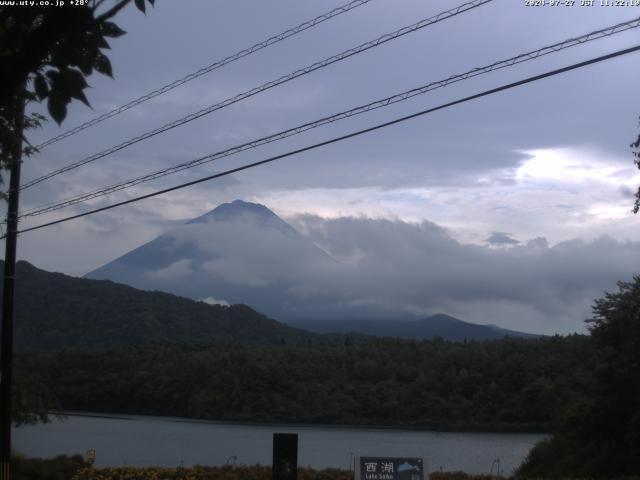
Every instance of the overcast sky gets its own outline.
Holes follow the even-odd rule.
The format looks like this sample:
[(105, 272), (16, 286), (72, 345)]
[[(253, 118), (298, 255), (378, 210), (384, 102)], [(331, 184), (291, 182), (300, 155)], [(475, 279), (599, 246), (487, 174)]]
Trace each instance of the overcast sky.
[[(355, 229), (365, 219), (385, 219), (396, 225), (435, 225), (460, 246), (471, 245), (504, 259), (541, 244), (554, 251), (555, 265), (565, 265), (562, 283), (583, 285), (585, 274), (604, 278), (571, 292), (562, 307), (563, 323), (556, 328), (548, 315), (542, 329), (543, 310), (531, 316), (531, 331), (579, 331), (593, 294), (615, 287), (615, 279), (630, 280), (640, 240), (639, 219), (631, 213), (634, 192), (640, 181), (629, 146), (638, 134), (640, 54), (636, 53), (475, 101), (248, 171), (100, 214), (20, 236), (18, 256), (46, 269), (81, 275), (146, 242), (177, 224), (236, 198), (262, 203), (319, 241), (318, 232), (308, 224), (332, 226), (340, 217), (350, 217)], [(235, 145), (377, 99), (639, 16), (640, 7), (566, 6), (528, 7), (523, 0), (498, 0), (293, 81), (22, 192), (21, 202), (25, 210)], [(112, 42), (111, 57), (115, 79), (92, 76), (88, 95), (94, 110), (74, 104), (61, 130), (52, 121), (31, 137), (36, 143), (248, 46), (347, 2), (284, 0), (260, 1), (160, 0), (146, 16), (130, 7), (117, 20), (128, 34)], [(366, 5), (198, 79), (86, 131), (51, 146), (26, 161), (22, 173), (25, 181), (336, 53), (462, 3), (448, 0), (373, 0)], [(90, 205), (104, 205), (336, 136), (529, 76), (640, 43), (640, 33), (637, 29), (437, 90), (413, 99), (120, 193)], [(499, 302), (515, 317), (532, 306), (514, 306), (502, 287), (512, 277), (480, 274), (491, 262), (472, 274), (462, 268), (459, 278), (447, 277), (445, 306), (461, 316), (470, 309), (493, 311), (487, 304)], [(471, 280), (489, 283), (487, 297), (456, 306), (456, 284), (467, 291)], [(550, 290), (542, 266), (526, 286), (532, 295)], [(86, 204), (22, 223), (26, 227), (85, 210)], [(571, 246), (582, 245), (579, 256)]]

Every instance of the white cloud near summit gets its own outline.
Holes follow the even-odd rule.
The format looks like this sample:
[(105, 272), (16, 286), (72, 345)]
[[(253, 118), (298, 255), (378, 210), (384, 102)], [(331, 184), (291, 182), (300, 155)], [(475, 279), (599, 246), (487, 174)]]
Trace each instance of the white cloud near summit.
[(160, 279), (180, 278), (188, 275), (193, 272), (191, 264), (193, 260), (189, 259), (182, 259), (172, 263), (168, 266), (164, 268), (157, 270), (149, 272), (149, 276), (153, 278)]
[(212, 295), (201, 300), (204, 303), (206, 303), (210, 305), (219, 305), (227, 307), (231, 305), (227, 302), (227, 301), (219, 299), (214, 298)]

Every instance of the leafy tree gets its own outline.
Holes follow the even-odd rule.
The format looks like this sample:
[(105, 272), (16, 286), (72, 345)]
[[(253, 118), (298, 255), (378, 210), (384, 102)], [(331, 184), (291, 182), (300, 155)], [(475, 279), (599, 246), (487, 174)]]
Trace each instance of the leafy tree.
[(21, 370), (18, 374), (14, 385), (12, 399), (12, 423), (17, 426), (40, 423), (48, 423), (53, 412), (56, 417), (61, 418), (63, 417), (57, 397), (49, 387), (33, 372)]
[(593, 309), (593, 318), (587, 321), (591, 335), (591, 347), (594, 353), (591, 365), (591, 387), (587, 402), (576, 405), (559, 432), (550, 439), (536, 446), (519, 472), (523, 475), (553, 477), (579, 476), (603, 478), (625, 475), (636, 475), (640, 473), (640, 276), (635, 276), (632, 282), (618, 282), (618, 292), (605, 294), (603, 298), (596, 300)]
[(619, 292), (609, 293), (595, 303), (593, 319), (589, 320), (591, 333), (596, 351), (594, 374), (595, 381), (594, 406), (591, 411), (590, 422), (584, 423), (591, 430), (587, 432), (596, 439), (608, 463), (614, 461), (617, 465), (613, 468), (621, 468), (620, 473), (640, 473), (640, 276), (635, 276), (632, 282), (618, 282)]
[(144, 12), (146, 7), (145, 1), (153, 5), (155, 0), (120, 0), (112, 2), (105, 0), (85, 0), (82, 5), (50, 6), (0, 6), (0, 121), (0, 168), (7, 168), (20, 152), (29, 155), (34, 150), (24, 135), (24, 131), (38, 126), (46, 118), (34, 113), (24, 114), (24, 104), (35, 101), (46, 101), (49, 114), (59, 124), (65, 119), (68, 105), (74, 98), (90, 106), (84, 91), (88, 86), (86, 79), (95, 71), (112, 77), (111, 63), (103, 51), (109, 48), (108, 38), (116, 38), (126, 33), (110, 19), (133, 1), (138, 9)]
[[(14, 166), (35, 151), (25, 135), (25, 131), (39, 126), (45, 117), (36, 113), (24, 113), (27, 103), (47, 101), (47, 109), (51, 117), (60, 125), (67, 115), (67, 106), (74, 98), (90, 106), (84, 91), (88, 86), (86, 79), (95, 71), (112, 77), (111, 63), (103, 51), (110, 48), (107, 39), (122, 36), (125, 32), (110, 19), (133, 1), (138, 9), (145, 12), (147, 1), (153, 6), (155, 0), (82, 0), (80, 5), (47, 6), (39, 5), (0, 6), (0, 108), (0, 169)], [(30, 423), (47, 418), (46, 408), (51, 402), (49, 391), (29, 375), (23, 375), (18, 383), (13, 385), (14, 407), (11, 414), (16, 423)], [(17, 195), (14, 208), (17, 212)]]

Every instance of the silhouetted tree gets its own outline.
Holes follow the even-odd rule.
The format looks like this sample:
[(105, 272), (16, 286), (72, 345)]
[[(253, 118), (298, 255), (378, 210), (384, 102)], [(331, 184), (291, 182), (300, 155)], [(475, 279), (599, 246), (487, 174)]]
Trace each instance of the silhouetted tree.
[[(138, 9), (144, 12), (148, 1), (151, 6), (156, 0), (82, 0), (73, 4), (59, 5), (17, 5), (0, 7), (0, 169), (18, 166), (24, 156), (28, 156), (36, 150), (28, 141), (25, 132), (40, 125), (46, 118), (41, 114), (25, 112), (26, 105), (30, 102), (46, 100), (48, 113), (59, 124), (66, 118), (68, 105), (74, 98), (90, 106), (84, 91), (88, 86), (86, 79), (95, 71), (112, 77), (111, 63), (103, 51), (110, 48), (106, 38), (116, 38), (126, 33), (110, 20), (133, 1)], [(47, 418), (46, 412), (50, 404), (50, 391), (27, 372), (12, 387), (13, 401), (12, 417), (16, 423), (28, 423)], [(16, 215), (18, 209), (17, 194), (13, 196)], [(5, 192), (0, 192), (0, 197), (6, 198)]]
[(25, 115), (22, 102), (47, 101), (48, 112), (56, 122), (60, 123), (66, 118), (67, 106), (74, 98), (90, 105), (84, 91), (88, 86), (86, 79), (95, 71), (112, 77), (111, 63), (103, 51), (110, 48), (106, 38), (116, 38), (126, 33), (110, 20), (126, 6), (133, 1), (138, 9), (145, 11), (145, 1), (153, 5), (155, 0), (121, 0), (110, 2), (103, 0), (85, 0), (82, 5), (48, 6), (0, 6), (0, 111), (0, 168), (7, 168), (13, 160), (16, 149), (21, 150), (25, 143), (24, 154), (28, 155), (34, 151), (23, 133), (16, 130), (16, 124), (23, 131), (40, 125), (45, 117), (33, 113)]
[(605, 294), (603, 298), (596, 300), (593, 309), (593, 318), (587, 321), (591, 335), (591, 347), (593, 351), (591, 366), (592, 381), (587, 401), (575, 406), (565, 420), (563, 428), (552, 438), (537, 445), (532, 451), (519, 473), (530, 477), (588, 477), (605, 478), (626, 475), (638, 475), (640, 471), (640, 276), (635, 276), (632, 282), (618, 282), (618, 292)]

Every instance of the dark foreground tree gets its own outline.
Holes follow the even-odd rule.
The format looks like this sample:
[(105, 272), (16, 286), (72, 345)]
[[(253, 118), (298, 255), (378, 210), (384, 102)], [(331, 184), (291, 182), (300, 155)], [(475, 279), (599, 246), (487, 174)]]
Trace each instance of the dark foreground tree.
[(94, 71), (112, 76), (110, 61), (103, 51), (110, 47), (106, 39), (120, 36), (126, 33), (110, 20), (131, 2), (144, 13), (147, 1), (152, 6), (156, 0), (84, 0), (76, 2), (64, 2), (56, 6), (51, 2), (34, 2), (0, 7), (0, 169), (11, 169), (11, 183), (8, 195), (2, 192), (1, 196), (9, 199), (7, 213), (7, 226), (4, 277), (4, 293), (2, 323), (2, 381), (0, 385), (0, 433), (2, 444), (0, 451), (1, 472), (6, 473), (10, 434), (9, 417), (18, 423), (31, 422), (46, 418), (47, 391), (31, 376), (23, 376), (20, 384), (12, 385), (12, 367), (13, 293), (20, 173), (20, 165), (24, 156), (29, 156), (34, 150), (24, 133), (39, 125), (46, 117), (29, 111), (28, 104), (34, 101), (46, 101), (49, 114), (59, 125), (67, 115), (67, 106), (74, 98), (90, 105), (83, 90), (89, 86), (86, 80)]
[(574, 408), (560, 432), (535, 447), (519, 471), (521, 475), (533, 477), (569, 477), (608, 478), (625, 475), (640, 475), (640, 276), (635, 276), (632, 282), (618, 282), (618, 292), (605, 294), (604, 298), (596, 300), (593, 310), (593, 318), (588, 321), (593, 351), (592, 366), (592, 382), (589, 402)]
[[(24, 114), (23, 102), (46, 101), (49, 115), (60, 124), (66, 116), (67, 106), (74, 98), (90, 105), (84, 91), (88, 86), (87, 79), (94, 71), (111, 76), (112, 72), (110, 61), (103, 51), (110, 48), (107, 40), (126, 33), (110, 20), (130, 3), (134, 2), (141, 11), (145, 12), (145, 1), (152, 5), (156, 0), (86, 0), (73, 5), (68, 2), (63, 6), (35, 6), (25, 5), (0, 7), (0, 106), (0, 168), (7, 168), (14, 160), (16, 148), (28, 154), (32, 151), (23, 132), (16, 131), (16, 125), (20, 125), (24, 131), (36, 126), (45, 118), (39, 115)], [(28, 146), (22, 150), (23, 143)]]

